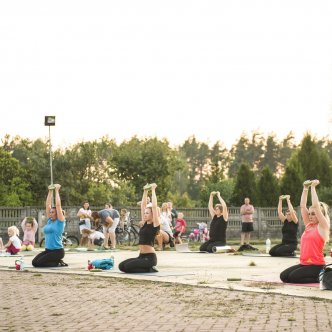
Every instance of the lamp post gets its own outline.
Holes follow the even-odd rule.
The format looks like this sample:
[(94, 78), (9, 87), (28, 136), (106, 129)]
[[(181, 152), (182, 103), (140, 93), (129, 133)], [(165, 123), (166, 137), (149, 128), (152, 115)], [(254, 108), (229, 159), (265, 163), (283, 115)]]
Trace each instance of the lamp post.
[(50, 163), (50, 167), (51, 183), (53, 186), (53, 176), (52, 159), (52, 153), (51, 136), (51, 129), (50, 131), (51, 126), (55, 126), (55, 116), (45, 116), (45, 121), (44, 125), (49, 127), (49, 147)]

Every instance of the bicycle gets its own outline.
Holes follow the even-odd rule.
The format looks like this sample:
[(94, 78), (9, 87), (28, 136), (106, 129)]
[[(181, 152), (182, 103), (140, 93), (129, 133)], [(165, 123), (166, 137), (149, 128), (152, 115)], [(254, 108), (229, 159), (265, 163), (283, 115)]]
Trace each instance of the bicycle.
[[(62, 235), (62, 243), (64, 247), (69, 248), (75, 248), (79, 246), (79, 241), (77, 237), (73, 235), (67, 235), (67, 232), (63, 232)], [(39, 243), (39, 245), (42, 249), (45, 245), (45, 237), (43, 237)]]

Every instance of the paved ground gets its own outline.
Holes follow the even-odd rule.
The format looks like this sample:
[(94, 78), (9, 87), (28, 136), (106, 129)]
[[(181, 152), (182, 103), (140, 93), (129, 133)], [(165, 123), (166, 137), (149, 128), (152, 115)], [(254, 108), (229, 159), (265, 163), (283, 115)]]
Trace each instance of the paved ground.
[[(66, 253), (65, 261), (69, 263), (69, 268), (47, 269), (28, 268), (23, 272), (13, 270), (15, 257), (0, 257), (0, 331), (87, 331), (96, 330), (119, 331), (291, 331), (332, 331), (332, 291), (321, 291), (316, 287), (282, 285), (278, 281), (278, 275), (282, 269), (297, 263), (295, 258), (246, 257), (221, 254), (182, 254), (174, 252), (158, 252), (158, 266), (160, 273), (154, 276), (126, 275), (114, 272), (93, 273), (86, 271), (87, 259), (109, 257), (109, 253), (94, 253)], [(120, 251), (113, 254), (117, 263), (126, 258), (137, 256), (136, 252)], [(32, 256), (25, 256), (25, 263), (29, 266)], [(227, 281), (227, 278), (242, 279), (237, 281)]]

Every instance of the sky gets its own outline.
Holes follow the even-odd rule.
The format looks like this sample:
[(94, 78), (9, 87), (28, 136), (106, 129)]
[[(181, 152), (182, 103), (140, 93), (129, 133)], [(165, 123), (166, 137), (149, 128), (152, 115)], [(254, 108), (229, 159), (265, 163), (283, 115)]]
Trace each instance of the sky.
[(120, 142), (133, 136), (167, 138), (171, 145), (180, 145), (193, 134), (200, 141), (212, 144), (219, 141), (229, 148), (241, 135), (259, 131), (265, 135), (273, 133), (282, 140), (291, 130), (299, 141), (307, 130), (318, 137), (331, 136), (332, 129), (332, 2), (328, 0), (315, 1), (301, 0), (201, 0), (140, 1), (136, 0), (106, 1), (18, 1), (0, 2), (0, 139), (6, 134), (33, 139), (48, 138), (48, 127), (44, 127), (44, 116), (56, 115), (56, 126), (51, 128), (53, 146), (64, 147), (82, 141), (96, 140), (106, 135)]

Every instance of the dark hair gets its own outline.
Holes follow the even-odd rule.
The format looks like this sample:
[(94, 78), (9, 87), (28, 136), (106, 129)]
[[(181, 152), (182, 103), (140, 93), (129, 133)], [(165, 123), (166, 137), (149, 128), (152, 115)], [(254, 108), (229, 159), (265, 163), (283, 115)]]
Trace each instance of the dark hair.
[(91, 215), (93, 219), (99, 219), (100, 217), (98, 212), (97, 211), (93, 211)]
[(90, 210), (90, 206), (88, 201), (83, 201), (82, 206), (83, 208), (84, 206), (85, 205), (83, 204), (88, 203), (89, 206), (88, 206), (87, 210)]

